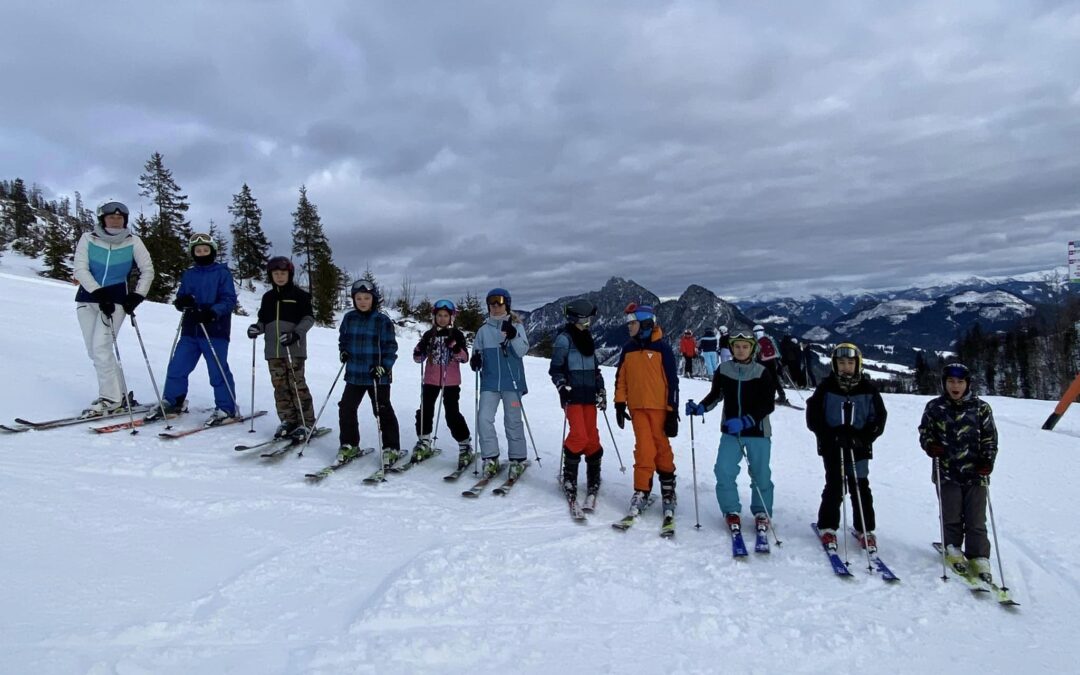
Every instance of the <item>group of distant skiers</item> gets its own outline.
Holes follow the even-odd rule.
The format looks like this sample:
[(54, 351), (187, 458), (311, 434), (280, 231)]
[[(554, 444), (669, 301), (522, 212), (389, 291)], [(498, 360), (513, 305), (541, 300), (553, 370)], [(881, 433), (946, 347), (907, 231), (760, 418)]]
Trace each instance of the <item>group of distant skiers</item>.
[[(472, 437), (460, 409), (461, 365), (467, 362), (477, 377), (476, 422), (483, 476), (492, 477), (502, 469), (494, 418), (502, 407), (510, 478), (519, 477), (528, 465), (523, 400), (527, 390), (523, 359), (530, 345), (507, 290), (494, 287), (485, 297), (488, 316), (474, 337), (471, 356), (466, 336), (453, 325), (457, 307), (447, 298), (434, 302), (431, 328), (424, 332), (412, 354), (423, 370), (421, 401), (415, 420), (417, 439), (410, 461), (422, 461), (433, 455), (433, 419), (440, 400), (446, 423), (459, 446), (458, 469), (475, 461)], [(712, 388), (700, 402), (686, 401), (682, 413), (700, 417), (722, 403), (720, 440), (714, 469), (717, 501), (731, 532), (740, 531), (742, 510), (736, 482), (744, 458), (751, 478), (750, 511), (759, 532), (770, 528), (774, 491), (770, 468), (771, 438), (770, 416), (776, 403), (786, 403), (777, 347), (761, 326), (732, 334), (725, 326), (707, 330), (699, 343), (688, 330), (679, 341), (685, 375), (690, 377), (692, 358), (702, 355)], [(943, 368), (942, 395), (927, 403), (919, 428), (921, 448), (934, 460), (933, 480), (939, 491), (946, 560), (959, 571), (971, 569), (990, 582), (989, 545), (985, 523), (986, 489), (997, 453), (997, 434), (990, 406), (973, 394), (971, 371), (956, 362)], [(807, 401), (806, 425), (815, 436), (826, 476), (817, 521), (823, 546), (835, 551), (844, 495), (854, 494), (853, 522), (857, 539), (864, 548), (876, 552), (874, 503), (868, 479), (874, 441), (884, 432), (887, 415), (881, 396), (864, 370), (859, 347), (845, 342), (832, 349), (830, 372)], [(98, 396), (83, 413), (88, 417), (115, 415), (132, 405), (116, 356), (116, 331), (148, 295), (154, 276), (153, 263), (141, 239), (128, 230), (128, 208), (118, 201), (99, 206), (97, 226), (80, 237), (75, 254), (77, 316), (98, 377)], [(630, 421), (635, 438), (631, 517), (648, 505), (656, 475), (665, 519), (673, 518), (676, 502), (676, 469), (670, 439), (679, 432), (679, 379), (676, 358), (650, 305), (631, 303), (624, 311), (629, 338), (618, 357), (613, 402), (618, 428)], [(228, 358), (231, 317), (237, 301), (233, 277), (226, 266), (216, 261), (217, 245), (208, 234), (195, 234), (187, 244), (193, 265), (183, 273), (173, 305), (182, 314), (160, 401), (144, 418), (151, 421), (184, 412), (189, 376), (202, 356), (207, 365), (216, 407), (205, 424), (217, 425), (241, 419)], [(353, 307), (340, 322), (338, 348), (346, 385), (339, 403), (339, 461), (360, 454), (357, 410), (364, 397), (370, 396), (386, 468), (404, 458), (390, 391), (398, 347), (392, 320), (380, 310), (382, 298), (376, 285), (362, 279), (351, 286)], [(586, 463), (586, 501), (596, 502), (603, 454), (596, 412), (606, 413), (608, 397), (590, 326), (598, 308), (580, 298), (565, 306), (566, 324), (554, 340), (549, 375), (559, 397), (568, 430), (562, 444), (562, 488), (575, 501), (581, 460)], [(263, 295), (256, 320), (246, 331), (250, 339), (262, 338), (280, 424), (274, 436), (307, 439), (314, 432), (315, 412), (305, 376), (306, 336), (314, 322), (310, 295), (294, 283), (294, 266), (286, 257), (274, 257), (266, 264), (270, 289)], [(127, 288), (133, 267), (139, 275), (133, 291)]]

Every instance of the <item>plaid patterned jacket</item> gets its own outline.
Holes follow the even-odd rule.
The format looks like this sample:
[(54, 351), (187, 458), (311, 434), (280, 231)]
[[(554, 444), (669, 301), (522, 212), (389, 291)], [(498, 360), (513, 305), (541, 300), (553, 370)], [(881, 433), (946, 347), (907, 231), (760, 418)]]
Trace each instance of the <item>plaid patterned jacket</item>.
[(345, 314), (339, 328), (339, 350), (350, 354), (346, 365), (345, 382), (360, 386), (371, 386), (374, 382), (370, 374), (371, 367), (380, 365), (387, 370), (387, 375), (380, 380), (380, 384), (388, 384), (392, 382), (391, 370), (397, 358), (397, 344), (393, 321), (386, 315), (377, 311), (361, 312), (354, 309)]

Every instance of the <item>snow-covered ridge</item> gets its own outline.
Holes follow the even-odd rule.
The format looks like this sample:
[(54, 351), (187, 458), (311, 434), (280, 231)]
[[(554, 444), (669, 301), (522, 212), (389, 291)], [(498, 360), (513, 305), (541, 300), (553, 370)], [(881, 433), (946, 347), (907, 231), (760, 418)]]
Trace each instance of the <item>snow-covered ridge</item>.
[(898, 324), (905, 320), (908, 315), (915, 314), (932, 305), (933, 301), (907, 300), (891, 300), (880, 303), (869, 309), (858, 313), (852, 318), (836, 324), (837, 328), (844, 330), (848, 330), (862, 323), (873, 319), (884, 318), (892, 324)]
[(952, 296), (948, 300), (948, 305), (953, 312), (972, 311), (977, 311), (981, 317), (992, 320), (998, 319), (1009, 314), (1013, 314), (1017, 316), (1028, 316), (1034, 313), (1034, 309), (1031, 305), (1015, 295), (1004, 291), (997, 290), (987, 292), (969, 291)]

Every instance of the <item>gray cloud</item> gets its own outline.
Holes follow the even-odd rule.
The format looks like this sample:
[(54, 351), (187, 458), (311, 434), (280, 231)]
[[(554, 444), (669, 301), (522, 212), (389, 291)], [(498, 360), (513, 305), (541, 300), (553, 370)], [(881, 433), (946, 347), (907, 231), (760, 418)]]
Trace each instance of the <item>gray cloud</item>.
[(356, 272), (368, 265), (391, 288), (407, 273), (422, 295), (454, 297), (500, 284), (512, 290), (520, 307), (599, 286), (611, 274), (632, 278), (665, 297), (698, 282), (724, 295), (895, 286), (931, 275), (1008, 274), (1061, 264), (1066, 241), (1077, 233), (1080, 123), (1080, 11), (1074, 3), (992, 1), (964, 7), (928, 3), (774, 3), (734, 8), (707, 2), (293, 3), (234, 1), (160, 6), (154, 3), (77, 7), (55, 1), (7, 8), (4, 19), (17, 29), (0, 46), (8, 94), (0, 102), (0, 176), (23, 176), (66, 193), (79, 189), (89, 201), (114, 196), (138, 205), (136, 179), (149, 153), (160, 150), (191, 201), (194, 224), (227, 224), (230, 197), (246, 181), (262, 204), (266, 228), (278, 251), (286, 251), (298, 186), (306, 183), (342, 266)]

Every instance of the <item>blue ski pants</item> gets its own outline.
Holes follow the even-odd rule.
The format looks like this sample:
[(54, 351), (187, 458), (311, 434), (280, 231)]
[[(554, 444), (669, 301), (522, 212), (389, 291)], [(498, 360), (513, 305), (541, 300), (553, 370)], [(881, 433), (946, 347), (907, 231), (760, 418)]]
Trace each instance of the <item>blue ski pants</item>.
[[(209, 380), (214, 392), (215, 407), (231, 415), (237, 414), (230, 391), (235, 392), (235, 384), (227, 362), (229, 343), (227, 338), (210, 338), (209, 344), (205, 337), (181, 336), (178, 341), (175, 354), (169, 364), (163, 394), (163, 399), (174, 405), (186, 398), (188, 390), (188, 378), (201, 357), (206, 361), (209, 375)], [(214, 352), (221, 365), (220, 369), (214, 357)]]
[(762, 437), (740, 437), (724, 433), (719, 444), (717, 459), (714, 467), (717, 501), (723, 514), (740, 513), (741, 507), (736, 480), (740, 472), (740, 464), (744, 456), (739, 444), (745, 445), (751, 479), (751, 512), (756, 515), (762, 513), (773, 514), (773, 496), (774, 488), (771, 478), (770, 460), (771, 452), (771, 439)]

